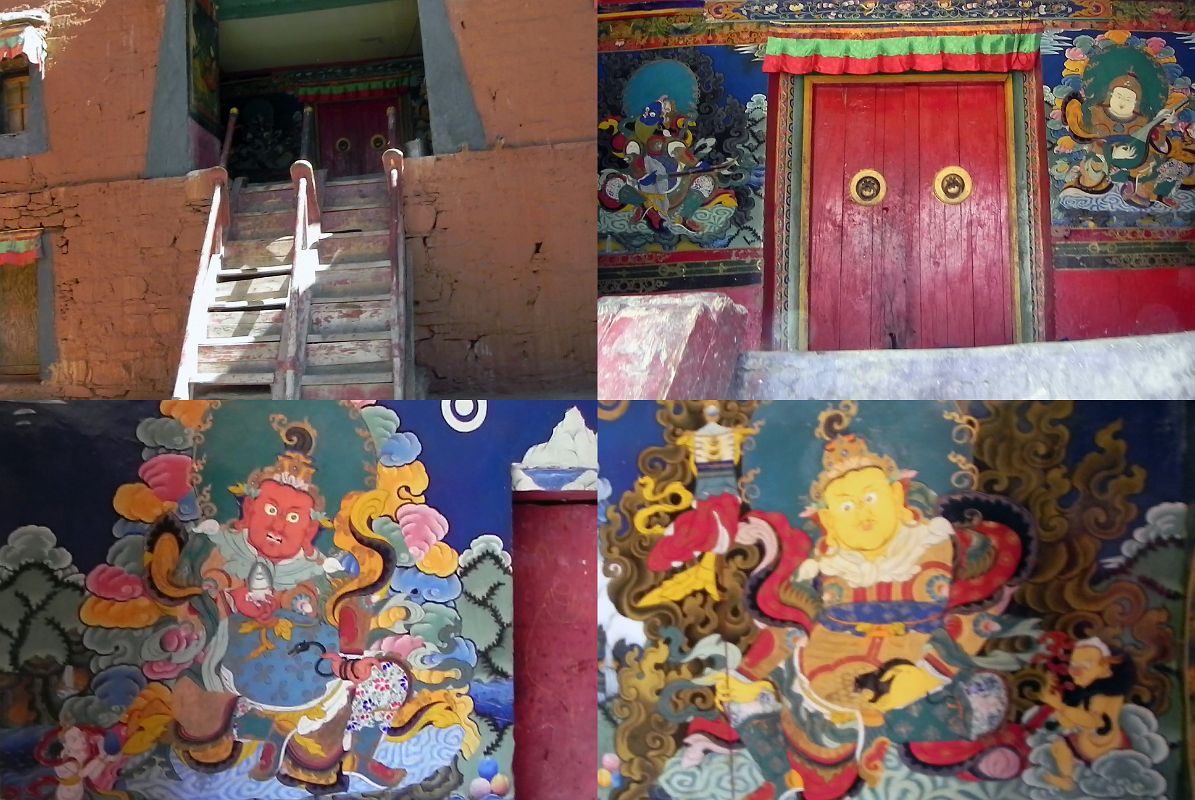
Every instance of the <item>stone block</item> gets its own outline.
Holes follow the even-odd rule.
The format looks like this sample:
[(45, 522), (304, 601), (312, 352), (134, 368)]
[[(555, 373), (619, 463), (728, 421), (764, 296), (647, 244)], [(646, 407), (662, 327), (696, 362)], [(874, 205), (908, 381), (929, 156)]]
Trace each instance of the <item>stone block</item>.
[(1195, 399), (1195, 332), (1185, 333), (969, 348), (815, 352), (747, 352), (740, 357), (729, 396), (744, 399), (820, 399), (825, 398), (962, 400), (967, 399)]
[(647, 296), (621, 296), (600, 298), (598, 305), (598, 397), (605, 399), (677, 399), (726, 396), (737, 356), (747, 337), (748, 310), (721, 294), (710, 292), (693, 293)]

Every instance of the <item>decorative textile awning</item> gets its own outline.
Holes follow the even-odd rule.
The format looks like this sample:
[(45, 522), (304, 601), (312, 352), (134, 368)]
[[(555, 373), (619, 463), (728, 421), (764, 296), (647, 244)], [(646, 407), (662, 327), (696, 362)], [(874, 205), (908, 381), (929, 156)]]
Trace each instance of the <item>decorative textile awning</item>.
[(25, 266), (37, 263), (40, 259), (42, 254), (41, 243), (43, 230), (28, 230), (26, 231), (8, 231), (0, 232), (0, 267), (9, 266)]
[(1032, 70), (1037, 65), (1040, 33), (1009, 33), (967, 35), (905, 35), (859, 39), (831, 38), (768, 38), (763, 70), (770, 73), (844, 75), (888, 74), (911, 72), (1002, 72)]
[(40, 69), (44, 68), (46, 54), (45, 27), (49, 21), (49, 15), (43, 11), (26, 11), (24, 12), (9, 12), (0, 14), (0, 60), (14, 59), (23, 55), (29, 63), (36, 66)]
[(409, 91), (409, 81), (402, 79), (392, 78), (369, 80), (344, 84), (301, 87), (295, 90), (296, 97), (302, 102), (314, 102), (331, 99), (365, 99), (377, 97), (386, 97)]

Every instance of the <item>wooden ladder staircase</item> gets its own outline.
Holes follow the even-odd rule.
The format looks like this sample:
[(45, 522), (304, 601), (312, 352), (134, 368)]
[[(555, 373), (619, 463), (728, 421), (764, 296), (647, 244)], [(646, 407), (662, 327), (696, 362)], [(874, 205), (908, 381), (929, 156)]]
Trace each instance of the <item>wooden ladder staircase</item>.
[(174, 396), (198, 399), (242, 398), (378, 400), (405, 397), (411, 367), (410, 304), (400, 199), (401, 154), (388, 150), (398, 157), (388, 159), (386, 173), (360, 178), (327, 180), (304, 161), (294, 165), (292, 182), (246, 185), (235, 181), (225, 210), (213, 209), (208, 234), (214, 233), (206, 266), (201, 266)]

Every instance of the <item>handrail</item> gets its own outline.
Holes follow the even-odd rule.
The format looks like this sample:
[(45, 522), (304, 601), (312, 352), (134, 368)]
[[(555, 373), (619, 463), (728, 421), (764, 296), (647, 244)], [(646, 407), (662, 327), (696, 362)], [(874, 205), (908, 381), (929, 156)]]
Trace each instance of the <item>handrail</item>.
[(227, 168), (233, 142), (234, 134), (239, 114), (239, 110), (233, 106), (230, 111), (220, 158), (219, 166)]
[(388, 140), (387, 144), (389, 148), (398, 148), (398, 130), (397, 109), (395, 106), (389, 106), (386, 111), (387, 119), (387, 132)]
[(189, 400), (191, 393), (191, 383), (197, 374), (199, 346), (206, 338), (208, 310), (215, 297), (217, 278), (223, 259), (225, 235), (231, 224), (230, 180), (227, 171), (222, 165), (198, 172), (198, 177), (210, 183), (212, 199), (189, 309), (180, 359), (172, 397)]
[(389, 250), (392, 268), (391, 281), (391, 324), (394, 393), (394, 399), (405, 399), (408, 392), (409, 372), (413, 364), (413, 344), (409, 329), (413, 321), (413, 296), (411, 290), (410, 265), (406, 256), (405, 225), (403, 214), (403, 196), (402, 176), (404, 168), (404, 156), (401, 150), (392, 147), (383, 152), (383, 162), (391, 204), (391, 217)]
[(292, 165), (291, 174), (296, 190), (296, 211), (291, 275), (287, 306), (284, 312), (277, 367), (271, 394), (274, 399), (298, 399), (301, 394), (302, 377), (306, 367), (306, 346), (311, 317), (311, 299), (318, 263), (318, 243), (322, 233), (321, 218), (314, 167), (309, 161), (299, 160)]
[(311, 162), (313, 159), (311, 151), (311, 137), (313, 130), (314, 109), (312, 105), (308, 105), (303, 108), (302, 116), (300, 148), (299, 162)]

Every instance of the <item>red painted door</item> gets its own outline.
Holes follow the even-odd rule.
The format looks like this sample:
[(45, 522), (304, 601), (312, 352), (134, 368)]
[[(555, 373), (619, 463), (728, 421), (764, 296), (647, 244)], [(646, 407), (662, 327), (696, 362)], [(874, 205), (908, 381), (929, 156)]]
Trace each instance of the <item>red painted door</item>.
[(380, 173), (382, 152), (387, 148), (387, 108), (396, 104), (396, 100), (375, 99), (324, 103), (317, 106), (321, 167), (328, 170), (328, 176), (332, 178)]
[[(1003, 82), (962, 82), (813, 84), (809, 232), (810, 350), (956, 347), (1012, 343), (1013, 319), (1008, 147)], [(960, 165), (972, 178), (972, 194), (959, 204), (946, 204), (935, 196), (933, 183), (940, 169)], [(880, 173), (888, 187), (882, 202), (865, 206), (850, 199), (851, 180), (864, 168)]]

